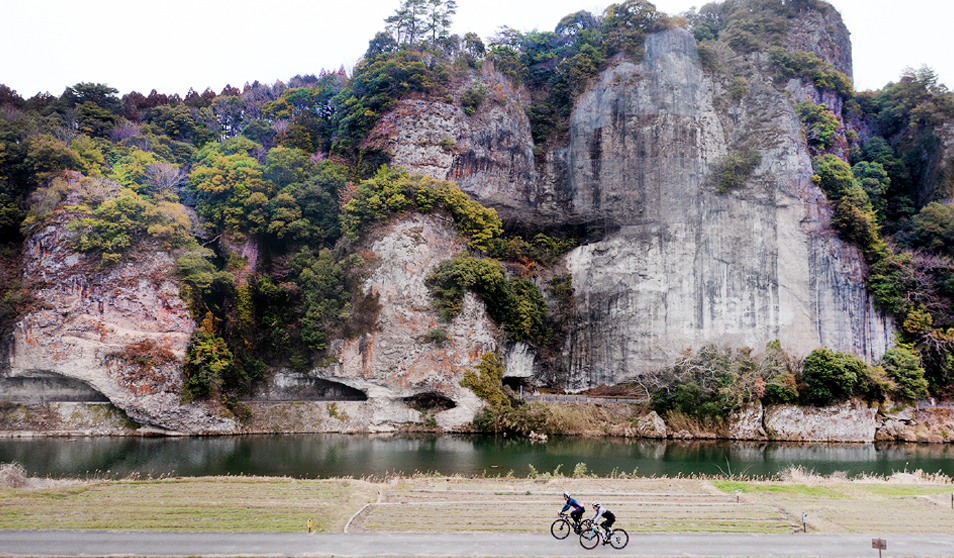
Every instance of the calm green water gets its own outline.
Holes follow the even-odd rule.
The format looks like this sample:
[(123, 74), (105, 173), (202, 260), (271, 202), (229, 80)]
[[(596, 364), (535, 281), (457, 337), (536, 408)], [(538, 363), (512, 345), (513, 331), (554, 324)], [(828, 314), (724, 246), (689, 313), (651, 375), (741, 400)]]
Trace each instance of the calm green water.
[(899, 471), (941, 472), (954, 477), (954, 449), (946, 445), (910, 444), (797, 444), (708, 441), (681, 442), (615, 439), (552, 438), (548, 443), (531, 443), (527, 440), (488, 436), (340, 435), (327, 434), (185, 438), (82, 438), (0, 439), (0, 462), (19, 462), (31, 475), (61, 477), (107, 476), (120, 478), (129, 474), (190, 476), (238, 474), (320, 478), (338, 476), (381, 476), (390, 472), (434, 472), (444, 475), (528, 475), (531, 466), (540, 472), (552, 472), (559, 466), (562, 473), (571, 474), (578, 463), (585, 463), (589, 471), (602, 475), (617, 471), (647, 476), (744, 473), (751, 476), (770, 476), (795, 464), (823, 475), (841, 471), (851, 476), (867, 473), (886, 475)]

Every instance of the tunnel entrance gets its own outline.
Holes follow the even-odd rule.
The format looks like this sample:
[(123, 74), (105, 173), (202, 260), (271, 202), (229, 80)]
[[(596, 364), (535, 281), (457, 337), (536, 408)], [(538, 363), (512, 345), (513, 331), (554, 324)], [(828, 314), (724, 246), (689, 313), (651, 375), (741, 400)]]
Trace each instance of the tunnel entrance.
[(502, 379), (503, 385), (512, 389), (516, 393), (520, 393), (521, 388), (525, 391), (532, 391), (533, 386), (532, 382), (532, 378), (526, 377), (506, 377)]
[(365, 392), (338, 382), (300, 375), (288, 375), (277, 377), (261, 392), (257, 392), (254, 396), (240, 399), (254, 401), (367, 401), (368, 397)]
[(110, 402), (107, 397), (84, 381), (55, 374), (48, 375), (5, 377), (0, 377), (0, 400), (24, 403), (59, 402)]
[(453, 400), (442, 394), (435, 392), (427, 392), (403, 398), (404, 403), (409, 407), (423, 411), (427, 411), (438, 412), (453, 408), (457, 406)]

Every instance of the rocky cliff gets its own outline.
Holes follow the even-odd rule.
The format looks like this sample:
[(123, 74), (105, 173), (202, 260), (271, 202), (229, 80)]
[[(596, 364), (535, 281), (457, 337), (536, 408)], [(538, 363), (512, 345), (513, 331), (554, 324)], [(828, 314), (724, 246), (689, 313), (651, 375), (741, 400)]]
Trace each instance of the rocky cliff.
[[(713, 343), (759, 347), (776, 338), (796, 356), (823, 345), (872, 359), (886, 351), (894, 325), (875, 311), (864, 287), (864, 262), (857, 250), (839, 240), (830, 225), (831, 210), (812, 178), (812, 165), (792, 99), (809, 98), (834, 104), (840, 100), (799, 80), (777, 84), (766, 55), (721, 56), (722, 72), (703, 71), (692, 35), (679, 28), (648, 35), (642, 61), (616, 57), (574, 104), (565, 144), (536, 153), (526, 112), (529, 94), (486, 62), (455, 94), (480, 84), (488, 95), (471, 116), (458, 104), (417, 99), (402, 101), (379, 121), (367, 142), (390, 153), (394, 164), (441, 179), (455, 180), (469, 195), (496, 209), (507, 224), (601, 227), (601, 239), (575, 248), (557, 265), (573, 274), (574, 301), (563, 342), (550, 364), (563, 375), (557, 382), (571, 390), (625, 381), (666, 363), (687, 348)], [(409, 215), (366, 234), (363, 248), (375, 263), (362, 288), (380, 307), (373, 331), (332, 343), (328, 361), (310, 372), (279, 370), (251, 399), (259, 414), (252, 425), (240, 424), (215, 404), (181, 403), (182, 359), (195, 326), (179, 296), (170, 254), (144, 247), (118, 267), (100, 271), (90, 257), (68, 251), (63, 218), (32, 235), (26, 243), (24, 280), (36, 294), (39, 305), (19, 322), (1, 370), (0, 393), (29, 392), (24, 382), (49, 385), (64, 399), (108, 400), (140, 424), (166, 432), (195, 433), (282, 430), (292, 421), (299, 430), (390, 430), (402, 425), (428, 423), (451, 429), (470, 421), (481, 402), (458, 382), (485, 352), (504, 348), (508, 376), (533, 379), (547, 376), (527, 343), (508, 345), (475, 296), (467, 295), (463, 312), (451, 324), (439, 324), (423, 279), (437, 264), (465, 250), (452, 224), (437, 216)], [(850, 76), (850, 41), (837, 13), (830, 10), (797, 20), (785, 41), (794, 48), (811, 50)], [(755, 150), (760, 161), (741, 186), (721, 189), (716, 174), (730, 156)], [(338, 407), (315, 402), (304, 412), (288, 401), (329, 396), (350, 400)], [(248, 263), (242, 273), (253, 272), (258, 252), (249, 244), (231, 248)]]
[[(234, 420), (219, 417), (214, 408), (204, 403), (181, 404), (179, 393), (183, 380), (181, 361), (188, 347), (195, 324), (179, 294), (173, 256), (167, 252), (144, 246), (131, 255), (129, 260), (109, 269), (99, 270), (95, 257), (70, 251), (68, 239), (73, 234), (64, 227), (71, 217), (69, 210), (61, 209), (49, 220), (46, 226), (28, 238), (25, 246), (23, 282), (30, 286), (37, 300), (34, 309), (16, 324), (11, 345), (0, 370), (0, 390), (9, 395), (10, 390), (45, 383), (57, 386), (49, 398), (92, 400), (105, 398), (139, 424), (158, 432), (219, 433), (234, 430)], [(66, 199), (65, 206), (78, 204), (77, 200)]]
[[(390, 431), (402, 425), (425, 425), (452, 429), (470, 421), (482, 403), (471, 391), (460, 386), (465, 371), (474, 368), (483, 353), (495, 351), (502, 334), (487, 316), (482, 303), (472, 294), (465, 298), (462, 312), (450, 324), (439, 323), (423, 279), (437, 264), (466, 250), (452, 222), (436, 215), (411, 215), (371, 233), (365, 255), (375, 263), (362, 289), (381, 304), (374, 331), (354, 339), (338, 340), (332, 348), (332, 364), (309, 373), (280, 371), (247, 402), (255, 420), (242, 424), (215, 403), (183, 403), (179, 391), (184, 379), (181, 364), (195, 325), (178, 293), (172, 255), (158, 250), (141, 250), (116, 268), (98, 271), (91, 256), (71, 252), (64, 223), (71, 217), (64, 209), (46, 228), (31, 236), (26, 244), (24, 281), (33, 284), (39, 307), (16, 324), (12, 347), (0, 375), (0, 399), (19, 401), (26, 407), (1, 419), (5, 430), (47, 429), (52, 432), (117, 432), (115, 425), (72, 421), (62, 415), (63, 404), (44, 401), (108, 401), (143, 428), (119, 430), (126, 433), (198, 434), (289, 431)], [(444, 333), (437, 342), (426, 334), (434, 329)]]
[[(703, 72), (692, 36), (683, 29), (673, 29), (647, 37), (645, 59), (637, 64), (620, 59), (603, 73), (577, 102), (571, 118), (568, 146), (547, 153), (544, 165), (531, 169), (527, 154), (532, 144), (524, 117), (494, 106), (468, 119), (460, 109), (446, 108), (445, 115), (418, 102), (405, 104), (394, 114), (414, 114), (415, 126), (401, 129), (458, 131), (457, 151), (427, 165), (409, 144), (420, 140), (414, 131), (391, 136), (395, 163), (443, 177), (457, 178), (463, 190), (525, 223), (599, 224), (610, 234), (567, 255), (565, 264), (572, 273), (576, 304), (563, 354), (567, 386), (576, 389), (626, 380), (665, 363), (686, 348), (712, 342), (759, 347), (776, 338), (801, 356), (822, 345), (872, 359), (883, 353), (890, 342), (894, 325), (875, 311), (864, 287), (864, 263), (857, 249), (840, 241), (830, 226), (830, 210), (821, 191), (811, 182), (812, 164), (790, 97), (774, 84), (765, 56), (757, 54), (723, 61), (747, 79), (744, 95), (729, 95), (731, 76)], [(822, 24), (834, 47), (813, 49), (850, 74), (848, 31), (829, 14), (822, 23), (806, 21), (795, 26), (788, 40), (800, 48), (819, 40), (810, 30)], [(728, 155), (757, 148), (762, 161), (741, 188), (720, 192), (714, 174)], [(795, 80), (789, 87), (824, 100), (826, 94)], [(510, 157), (482, 158), (476, 154), (477, 146), (489, 153), (510, 152)], [(466, 163), (480, 158), (481, 166)]]
[[(808, 151), (800, 136), (800, 123), (788, 100), (757, 72), (750, 73), (748, 94), (734, 102), (726, 98), (722, 83), (701, 72), (692, 39), (685, 31), (675, 30), (648, 37), (646, 60), (639, 65), (621, 64), (603, 74), (602, 79), (581, 99), (573, 116), (569, 156), (574, 205), (578, 212), (599, 215), (619, 226), (619, 231), (603, 241), (576, 249), (566, 258), (573, 275), (577, 306), (566, 353), (571, 369), (570, 385), (579, 387), (617, 382), (669, 361), (685, 348), (711, 342), (757, 347), (777, 338), (800, 355), (822, 345), (872, 358), (884, 352), (891, 337), (891, 325), (876, 313), (864, 288), (863, 258), (856, 250), (837, 239), (829, 226), (830, 212), (821, 193), (811, 182), (812, 169)], [(712, 173), (729, 152), (754, 147), (761, 153), (761, 162), (741, 189), (719, 192)]]
[[(471, 391), (460, 386), (464, 372), (476, 366), (483, 353), (495, 351), (501, 334), (486, 314), (483, 304), (472, 294), (465, 296), (461, 313), (448, 324), (439, 321), (424, 280), (437, 264), (462, 252), (466, 247), (458, 237), (453, 223), (438, 216), (416, 214), (395, 221), (373, 235), (368, 247), (377, 264), (363, 286), (365, 294), (376, 296), (381, 308), (374, 331), (354, 339), (339, 340), (331, 349), (337, 360), (329, 366), (315, 370), (310, 375), (320, 379), (337, 382), (365, 393), (369, 399), (383, 405), (372, 423), (378, 426), (417, 422), (423, 414), (432, 413), (437, 426), (452, 428), (470, 421), (482, 403)], [(435, 329), (442, 332), (446, 339), (439, 341), (427, 334)]]

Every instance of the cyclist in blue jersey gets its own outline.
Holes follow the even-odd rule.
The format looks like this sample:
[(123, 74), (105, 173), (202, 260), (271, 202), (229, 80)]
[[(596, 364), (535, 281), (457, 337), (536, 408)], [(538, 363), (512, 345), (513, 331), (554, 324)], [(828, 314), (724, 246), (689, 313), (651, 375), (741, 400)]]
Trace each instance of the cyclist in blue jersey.
[(564, 491), (563, 496), (566, 503), (559, 513), (561, 514), (573, 507), (573, 511), (569, 514), (577, 527), (578, 526), (585, 511), (585, 507), (576, 500), (568, 493)]

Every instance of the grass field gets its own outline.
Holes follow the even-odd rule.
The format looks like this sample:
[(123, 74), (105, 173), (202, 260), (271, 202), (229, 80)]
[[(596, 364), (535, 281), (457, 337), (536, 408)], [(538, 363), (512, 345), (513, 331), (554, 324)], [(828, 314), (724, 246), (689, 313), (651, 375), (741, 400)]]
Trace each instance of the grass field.
[(397, 477), (374, 480), (341, 479), (323, 480), (252, 477), (169, 478), (156, 480), (116, 480), (56, 481), (36, 479), (17, 488), (0, 485), (0, 529), (117, 529), (207, 531), (306, 531), (309, 519), (315, 532), (391, 532), (547, 532), (563, 502), (561, 494), (567, 490), (582, 502), (601, 501), (616, 513), (618, 525), (633, 533), (667, 532), (784, 533), (802, 529), (801, 516), (806, 513), (808, 531), (819, 533), (954, 533), (953, 486), (947, 478), (906, 476), (902, 478), (851, 480), (799, 475), (782, 481), (748, 481), (694, 478), (536, 478)]

